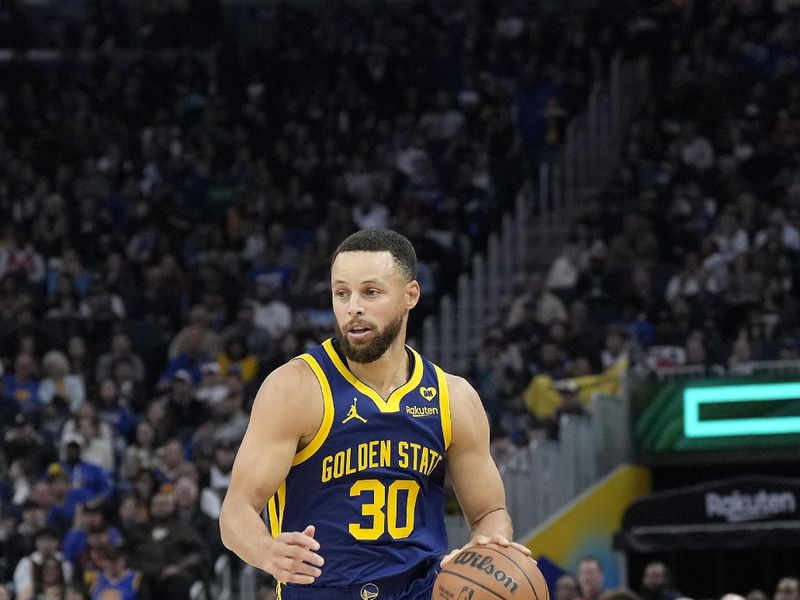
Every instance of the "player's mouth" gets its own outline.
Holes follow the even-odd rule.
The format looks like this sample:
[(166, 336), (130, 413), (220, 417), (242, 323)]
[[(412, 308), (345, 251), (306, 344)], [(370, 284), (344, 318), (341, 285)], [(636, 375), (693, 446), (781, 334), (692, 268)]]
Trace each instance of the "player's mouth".
[(347, 332), (347, 336), (351, 341), (355, 341), (357, 342), (366, 339), (372, 330), (368, 327), (359, 325), (348, 328)]

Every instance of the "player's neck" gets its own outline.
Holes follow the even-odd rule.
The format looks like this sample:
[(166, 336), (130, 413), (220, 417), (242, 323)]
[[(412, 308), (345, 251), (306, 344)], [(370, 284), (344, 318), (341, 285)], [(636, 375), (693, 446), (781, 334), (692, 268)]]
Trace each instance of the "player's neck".
[(390, 393), (408, 381), (410, 366), (410, 359), (405, 347), (403, 335), (398, 335), (394, 342), (380, 358), (370, 363), (358, 363), (348, 359), (348, 366), (351, 372), (360, 380), (375, 390), (384, 398), (388, 397)]

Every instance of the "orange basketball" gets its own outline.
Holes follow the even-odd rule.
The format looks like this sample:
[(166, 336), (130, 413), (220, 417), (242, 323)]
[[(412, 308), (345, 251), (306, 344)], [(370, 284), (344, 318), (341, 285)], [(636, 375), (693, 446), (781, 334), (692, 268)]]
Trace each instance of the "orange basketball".
[(544, 577), (532, 560), (513, 548), (506, 548), (493, 544), (467, 547), (446, 564), (434, 583), (432, 600), (549, 600), (549, 592)]

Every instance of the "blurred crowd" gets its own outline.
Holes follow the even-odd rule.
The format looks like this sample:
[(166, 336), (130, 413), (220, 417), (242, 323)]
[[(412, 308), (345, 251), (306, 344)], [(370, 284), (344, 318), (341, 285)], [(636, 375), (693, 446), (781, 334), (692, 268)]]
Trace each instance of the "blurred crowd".
[[(578, 382), (630, 360), (649, 365), (697, 364), (719, 373), (759, 359), (798, 358), (797, 303), (793, 286), (800, 247), (798, 14), (784, 2), (651, 3), (625, 17), (617, 3), (456, 2), (321, 3), (314, 12), (280, 3), (248, 16), (270, 33), (262, 47), (226, 28), (221, 9), (212, 2), (151, 2), (130, 14), (119, 1), (0, 4), (0, 39), (19, 49), (41, 45), (60, 50), (50, 57), (3, 56), (0, 62), (0, 579), (0, 594), (22, 599), (179, 598), (213, 596), (213, 566), (225, 555), (215, 523), (253, 396), (265, 374), (331, 333), (328, 260), (337, 242), (360, 227), (392, 227), (410, 237), (418, 251), (424, 302), (412, 319), (412, 335), (465, 268), (540, 161), (556, 158), (566, 121), (580, 110), (592, 82), (605, 76), (613, 53), (649, 39), (649, 48), (673, 48), (654, 62), (656, 95), (630, 128), (621, 167), (575, 222), (568, 243), (550, 269), (522, 280), (505, 322), (489, 328), (469, 373), (499, 433), (525, 444), (532, 427), (555, 439), (559, 414), (585, 414)], [(552, 415), (534, 419), (527, 410), (525, 390), (537, 375), (559, 382)]]
[[(324, 3), (310, 11), (277, 3), (255, 16), (268, 32), (263, 49), (224, 27), (222, 11), (211, 2), (76, 2), (4, 3), (0, 7), (0, 38), (18, 51), (0, 57), (0, 584), (0, 593), (18, 598), (211, 598), (214, 567), (225, 556), (216, 521), (255, 391), (266, 373), (332, 332), (327, 266), (335, 244), (360, 227), (394, 227), (415, 242), (425, 303), (415, 314), (415, 328), (469, 262), (537, 162), (557, 150), (565, 121), (580, 108), (592, 81), (605, 75), (621, 32), (613, 12), (558, 9), (512, 2)], [(39, 47), (56, 52), (26, 55), (23, 50)]]
[[(591, 407), (588, 394), (578, 403), (577, 388), (588, 374), (606, 373), (624, 360), (643, 373), (691, 372), (694, 376), (751, 375), (756, 361), (796, 361), (800, 358), (800, 317), (796, 280), (800, 275), (800, 9), (789, 3), (722, 1), (697, 4), (679, 20), (645, 20), (638, 25), (668, 35), (669, 56), (664, 72), (653, 72), (654, 95), (629, 127), (620, 165), (602, 190), (592, 196), (572, 224), (568, 240), (550, 267), (524, 281), (505, 321), (488, 331), (473, 368), (474, 378), (496, 402), (495, 419), (501, 433), (512, 434), (524, 444), (531, 429), (555, 438), (560, 414), (585, 414)], [(530, 383), (539, 376), (559, 383), (550, 385), (559, 398), (543, 416), (538, 409), (543, 391)]]
[[(558, 578), (553, 594), (554, 600), (693, 600), (677, 589), (673, 575), (668, 565), (660, 560), (651, 561), (644, 566), (638, 586), (632, 586), (636, 590), (624, 588), (614, 589), (606, 587), (604, 574), (602, 566), (596, 558), (588, 556), (579, 561), (577, 575), (565, 574)], [(777, 580), (771, 600), (800, 600), (800, 579), (794, 576), (786, 576)], [(718, 600), (769, 600), (770, 596), (762, 590), (757, 588), (741, 594), (732, 592), (722, 594)]]

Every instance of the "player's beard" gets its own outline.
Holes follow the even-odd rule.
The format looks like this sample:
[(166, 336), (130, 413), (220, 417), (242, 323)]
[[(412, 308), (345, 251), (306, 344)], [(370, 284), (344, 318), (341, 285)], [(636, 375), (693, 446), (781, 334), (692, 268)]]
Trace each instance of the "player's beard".
[(389, 322), (383, 330), (373, 329), (371, 337), (366, 342), (356, 345), (351, 343), (338, 324), (335, 325), (336, 338), (343, 353), (347, 359), (357, 363), (365, 364), (373, 362), (380, 358), (387, 350), (397, 337), (402, 327), (403, 315), (401, 311), (396, 318)]

